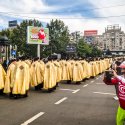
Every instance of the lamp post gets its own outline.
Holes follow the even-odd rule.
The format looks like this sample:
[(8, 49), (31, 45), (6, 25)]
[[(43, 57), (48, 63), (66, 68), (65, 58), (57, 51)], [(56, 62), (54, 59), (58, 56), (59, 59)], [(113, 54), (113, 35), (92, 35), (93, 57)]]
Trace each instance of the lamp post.
[[(10, 44), (10, 43), (9, 39), (5, 36), (0, 36), (0, 46), (1, 48), (2, 46), (5, 51), (2, 53), (5, 54), (3, 57), (5, 56), (5, 58), (8, 62), (8, 52), (9, 54), (8, 48)], [(2, 61), (3, 61), (3, 60), (2, 59)]]

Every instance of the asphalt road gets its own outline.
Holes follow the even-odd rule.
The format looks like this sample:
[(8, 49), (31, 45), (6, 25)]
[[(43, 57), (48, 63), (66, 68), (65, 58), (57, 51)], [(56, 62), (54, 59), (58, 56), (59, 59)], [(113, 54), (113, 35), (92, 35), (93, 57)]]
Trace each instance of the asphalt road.
[(115, 125), (115, 119), (118, 105), (118, 101), (116, 101), (113, 99), (115, 92), (114, 86), (108, 86), (102, 83), (102, 75), (100, 75), (96, 77), (97, 78), (86, 80), (86, 81), (79, 85), (71, 84), (66, 84), (64, 83), (60, 84), (56, 91), (51, 93), (46, 93), (40, 92), (42, 91), (37, 92), (32, 89), (29, 93), (29, 97), (27, 98), (20, 99), (16, 100), (9, 99), (8, 97), (0, 97), (0, 125), (54, 125)]

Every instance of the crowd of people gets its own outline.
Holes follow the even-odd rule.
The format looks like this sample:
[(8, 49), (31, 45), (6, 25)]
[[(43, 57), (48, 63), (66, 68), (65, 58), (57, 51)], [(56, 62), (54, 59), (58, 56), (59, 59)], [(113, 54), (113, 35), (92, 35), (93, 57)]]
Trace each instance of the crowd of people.
[(112, 60), (112, 58), (105, 58), (87, 59), (87, 60), (79, 58), (80, 59), (59, 60), (56, 58), (41, 59), (37, 58), (31, 59), (23, 57), (16, 59), (12, 59), (5, 67), (5, 63), (3, 66), (0, 63), (0, 94), (6, 94), (10, 96), (10, 98), (16, 98), (26, 97), (28, 96), (28, 92), (31, 87), (34, 87), (36, 91), (37, 90), (49, 91), (50, 92), (54, 91), (58, 85), (61, 81), (67, 81), (67, 85), (73, 82), (75, 82), (75, 84), (80, 84), (84, 79), (97, 76), (98, 74), (102, 73), (111, 66)]

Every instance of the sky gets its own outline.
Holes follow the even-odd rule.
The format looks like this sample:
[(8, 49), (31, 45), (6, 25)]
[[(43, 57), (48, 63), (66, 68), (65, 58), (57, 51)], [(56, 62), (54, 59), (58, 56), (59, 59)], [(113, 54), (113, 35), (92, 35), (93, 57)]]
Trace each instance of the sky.
[(71, 32), (78, 31), (84, 32), (84, 30), (98, 30), (98, 33), (101, 34), (105, 31), (105, 28), (109, 25), (119, 24), (122, 28), (123, 31), (125, 31), (125, 0), (0, 0), (0, 30), (3, 29), (8, 28), (8, 21), (17, 20), (19, 24), (22, 20), (27, 19), (37, 19), (45, 24), (50, 22), (51, 19), (60, 19), (69, 27), (69, 31)]

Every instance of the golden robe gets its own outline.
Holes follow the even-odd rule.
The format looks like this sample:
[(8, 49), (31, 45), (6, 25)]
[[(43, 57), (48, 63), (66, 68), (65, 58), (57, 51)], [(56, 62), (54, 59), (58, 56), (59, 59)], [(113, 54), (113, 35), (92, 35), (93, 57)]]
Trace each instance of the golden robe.
[(56, 69), (53, 63), (52, 62), (48, 62), (45, 66), (44, 79), (43, 89), (46, 90), (50, 89), (56, 86), (57, 77), (56, 79), (56, 76), (58, 76), (54, 74), (56, 74)]
[(94, 77), (96, 76), (96, 72), (95, 63), (93, 62), (94, 61), (90, 62), (91, 67), (90, 65), (91, 69), (91, 76)]
[(4, 93), (10, 93), (12, 88), (13, 88), (14, 84), (15, 77), (16, 73), (17, 66), (17, 62), (15, 61), (16, 62), (12, 62), (9, 66), (7, 72), (7, 74), (5, 82)]
[(29, 90), (30, 80), (30, 72), (29, 67), (25, 62), (21, 61), (21, 62), (17, 64), (16, 75), (15, 76), (14, 83), (12, 91), (12, 94), (20, 94), (23, 95), (27, 93), (25, 92)]
[(43, 83), (44, 77), (44, 67), (45, 67), (44, 63), (38, 61), (34, 61), (36, 62), (33, 62), (30, 69), (30, 73), (31, 81), (30, 82), (32, 87), (36, 86), (42, 83)]
[(70, 62), (66, 61), (61, 61), (62, 71), (62, 80), (71, 80), (72, 75), (72, 71)]
[(90, 76), (90, 67), (88, 67), (88, 62), (87, 62), (84, 60), (80, 61), (81, 65), (82, 63), (83, 71), (83, 79), (84, 79)]
[(62, 69), (60, 63), (56, 61), (53, 62), (53, 63), (55, 67), (56, 71), (55, 77), (56, 75), (56, 81), (57, 83), (61, 81), (62, 79)]
[(81, 63), (77, 61), (74, 63), (73, 70), (73, 81), (78, 82), (83, 80), (83, 68)]
[(1, 64), (0, 65), (0, 90), (4, 88), (5, 84), (6, 73)]
[(69, 62), (71, 66), (70, 76), (70, 80), (73, 80), (73, 68), (75, 64), (75, 61), (74, 60), (70, 60)]

